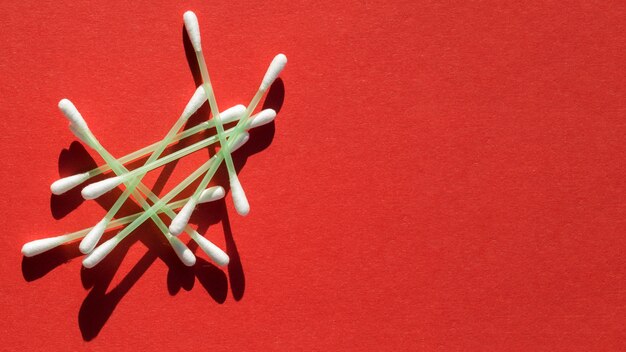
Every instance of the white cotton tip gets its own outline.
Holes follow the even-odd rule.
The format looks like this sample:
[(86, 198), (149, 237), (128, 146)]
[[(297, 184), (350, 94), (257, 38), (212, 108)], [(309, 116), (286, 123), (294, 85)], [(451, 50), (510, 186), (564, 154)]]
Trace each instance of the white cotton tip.
[(87, 131), (88, 129), (87, 125), (85, 121), (74, 105), (70, 100), (66, 99), (62, 99), (58, 104), (58, 106), (61, 111), (66, 117), (74, 127), (76, 129), (80, 131)]
[(86, 256), (82, 263), (84, 267), (88, 268), (92, 268), (104, 259), (117, 245), (119, 243), (115, 237), (113, 237), (96, 248)]
[(184, 206), (174, 218), (169, 226), (169, 230), (172, 235), (177, 236), (181, 234), (184, 230), (187, 225), (190, 218), (192, 214), (195, 209), (197, 203), (193, 199), (189, 199)]
[(253, 117), (250, 124), (250, 129), (258, 127), (267, 124), (271, 122), (275, 119), (276, 115), (276, 111), (272, 109), (266, 109), (253, 116)]
[(74, 175), (59, 179), (51, 184), (50, 189), (52, 193), (56, 195), (60, 195), (70, 190), (84, 182), (90, 178), (90, 174), (88, 172)]
[(59, 246), (69, 241), (64, 235), (56, 237), (41, 239), (29, 242), (23, 245), (21, 252), (25, 257), (31, 257), (42, 253)]
[(227, 254), (222, 250), (203, 236), (198, 236), (194, 239), (198, 245), (214, 262), (220, 266), (226, 266), (229, 262), (229, 258)]
[(80, 140), (87, 145), (91, 147), (92, 145), (90, 139), (87, 135), (88, 131), (82, 130), (76, 127), (74, 124), (70, 123), (69, 126), (70, 131)]
[(248, 132), (243, 132), (245, 133), (240, 134), (231, 146), (231, 154), (243, 146), (249, 140), (250, 136)]
[(279, 75), (284, 68), (287, 62), (287, 57), (283, 54), (279, 54), (275, 56), (267, 70), (261, 84), (260, 89), (264, 91), (268, 89)]
[(105, 219), (103, 219), (97, 223), (83, 239), (80, 243), (79, 248), (80, 252), (84, 254), (90, 253), (95, 247), (101, 238), (109, 222)]
[(250, 207), (244, 191), (238, 179), (235, 174), (235, 176), (230, 178), (231, 196), (233, 200), (235, 208), (238, 214), (245, 216), (249, 213)]
[(192, 251), (184, 244), (181, 240), (174, 236), (169, 236), (168, 240), (174, 250), (176, 254), (183, 263), (184, 265), (188, 266), (192, 266), (196, 263), (196, 258)]
[(200, 33), (198, 20), (196, 14), (190, 11), (185, 12), (183, 17), (185, 26), (186, 29), (191, 42), (193, 46), (195, 51), (198, 52), (202, 51)]
[(205, 203), (215, 201), (221, 199), (225, 196), (225, 191), (223, 187), (219, 186), (215, 186), (207, 189), (202, 192), (198, 200), (198, 203)]
[(97, 182), (88, 185), (82, 189), (81, 193), (84, 199), (88, 200), (95, 199), (104, 194), (108, 192), (119, 185), (123, 182), (123, 178), (119, 176), (110, 178)]
[(246, 109), (244, 105), (240, 104), (238, 104), (220, 113), (220, 118), (222, 123), (225, 124), (230, 123), (236, 121), (245, 113)]
[(181, 119), (187, 119), (193, 115), (207, 100), (207, 97), (204, 89), (201, 84), (196, 90), (192, 96), (184, 109), (183, 113), (181, 115)]

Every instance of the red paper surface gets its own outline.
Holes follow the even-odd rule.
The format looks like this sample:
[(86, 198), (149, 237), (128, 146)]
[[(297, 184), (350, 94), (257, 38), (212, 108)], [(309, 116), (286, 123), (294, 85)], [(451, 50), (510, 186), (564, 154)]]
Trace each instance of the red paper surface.
[[(447, 4), (408, 1), (234, 2), (108, 1), (102, 4), (65, 1), (5, 1), (0, 4), (0, 107), (2, 139), (0, 268), (2, 272), (0, 350), (340, 350), (615, 351), (624, 349), (626, 190), (625, 8), (623, 2), (478, 2)], [(253, 211), (246, 218), (236, 215), (230, 199), (197, 209), (191, 222), (231, 255), (231, 266), (217, 269), (201, 253), (194, 269), (183, 268), (154, 225), (147, 223), (95, 269), (83, 270), (76, 243), (31, 259), (23, 259), (19, 250), (25, 242), (95, 225), (120, 191), (95, 202), (81, 202), (77, 192), (63, 197), (51, 197), (48, 185), (59, 177), (85, 170), (101, 159), (75, 141), (56, 105), (61, 98), (71, 98), (110, 153), (121, 156), (162, 138), (178, 116), (197, 85), (183, 45), (182, 13), (191, 8), (198, 14), (206, 56), (220, 108), (249, 102), (274, 54), (285, 52), (290, 62), (264, 105), (279, 110), (276, 122), (253, 133), (251, 143), (235, 157)], [(209, 157), (204, 150), (148, 176), (145, 181), (162, 195)], [(206, 106), (192, 120), (197, 123), (209, 117)]]

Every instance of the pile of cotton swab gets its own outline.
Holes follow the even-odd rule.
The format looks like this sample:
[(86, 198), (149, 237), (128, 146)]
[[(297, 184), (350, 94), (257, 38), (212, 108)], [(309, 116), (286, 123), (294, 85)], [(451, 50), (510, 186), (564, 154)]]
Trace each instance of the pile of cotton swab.
[[(123, 184), (124, 191), (102, 219), (92, 227), (67, 234), (28, 242), (22, 248), (22, 254), (28, 258), (67, 243), (81, 239), (79, 249), (85, 255), (83, 266), (90, 268), (96, 265), (112, 252), (119, 243), (149, 218), (153, 220), (181, 261), (189, 267), (196, 263), (195, 255), (177, 236), (186, 231), (190, 237), (207, 256), (220, 266), (227, 265), (229, 261), (227, 254), (193, 229), (188, 223), (197, 204), (223, 199), (226, 190), (220, 186), (207, 187), (223, 160), (226, 164), (233, 203), (238, 213), (244, 216), (248, 214), (250, 207), (234, 166), (231, 154), (248, 141), (249, 137), (247, 130), (269, 123), (277, 116), (273, 109), (266, 109), (252, 115), (261, 99), (286, 65), (287, 59), (283, 54), (277, 55), (272, 61), (255, 94), (247, 106), (237, 105), (221, 112), (218, 108), (202, 50), (199, 24), (196, 15), (188, 10), (183, 17), (185, 26), (196, 55), (203, 82), (195, 91), (180, 116), (162, 140), (117, 159), (110, 154), (89, 128), (85, 120), (73, 103), (66, 99), (59, 101), (59, 108), (69, 121), (69, 129), (76, 137), (102, 157), (106, 163), (89, 171), (62, 178), (52, 183), (50, 189), (53, 194), (60, 195), (82, 184), (95, 176), (111, 171), (116, 175), (83, 187), (81, 193), (84, 199), (94, 199)], [(220, 150), (162, 198), (158, 197), (141, 181), (146, 173), (218, 142)], [(166, 148), (172, 144), (214, 127), (217, 133), (168, 155), (162, 155)], [(183, 131), (184, 124), (208, 100), (213, 119)], [(123, 217), (115, 217), (130, 196), (143, 208), (142, 212)], [(189, 198), (174, 201), (175, 197), (201, 177), (201, 181)], [(121, 227), (121, 231), (107, 241), (99, 243), (105, 231)], [(145, 164), (132, 170), (124, 166), (148, 155)], [(168, 227), (159, 216), (160, 212), (171, 220)], [(224, 129), (225, 124), (236, 123), (235, 127)]]

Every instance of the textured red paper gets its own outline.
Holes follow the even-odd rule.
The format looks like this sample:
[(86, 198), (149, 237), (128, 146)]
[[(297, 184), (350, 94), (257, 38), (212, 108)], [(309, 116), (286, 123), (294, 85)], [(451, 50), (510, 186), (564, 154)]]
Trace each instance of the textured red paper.
[[(412, 1), (232, 2), (113, 1), (80, 4), (62, 1), (4, 1), (0, 3), (0, 111), (2, 130), (0, 203), (2, 211), (0, 312), (4, 318), (0, 333), (1, 350), (337, 350), (616, 351), (625, 349), (626, 179), (625, 10), (623, 2), (459, 2), (455, 5)], [(199, 17), (206, 57), (221, 108), (249, 101), (273, 55), (284, 51), (290, 62), (265, 105), (280, 108), (276, 123), (252, 134), (253, 143), (235, 157), (253, 210), (247, 218), (236, 215), (230, 199), (194, 212), (193, 225), (230, 253), (234, 263), (223, 271), (201, 258), (193, 270), (183, 268), (152, 224), (145, 225), (97, 269), (83, 271), (75, 244), (26, 261), (19, 252), (26, 241), (85, 228), (100, 220), (116, 194), (97, 202), (80, 202), (76, 193), (64, 198), (50, 197), (49, 183), (61, 176), (85, 169), (90, 162), (55, 106), (65, 96), (74, 102), (104, 145), (117, 157), (160, 139), (179, 115), (196, 84), (184, 51), (182, 13), (192, 8)], [(147, 178), (163, 194), (204, 161), (209, 153), (201, 152)], [(206, 120), (209, 111), (205, 107), (193, 121)]]

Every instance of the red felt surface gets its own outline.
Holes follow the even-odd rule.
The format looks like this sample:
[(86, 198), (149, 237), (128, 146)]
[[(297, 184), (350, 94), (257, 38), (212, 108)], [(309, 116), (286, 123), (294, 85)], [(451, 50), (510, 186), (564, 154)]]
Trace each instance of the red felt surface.
[[(625, 7), (623, 2), (460, 2), (451, 5), (418, 1), (230, 2), (112, 1), (82, 5), (71, 1), (4, 1), (0, 3), (0, 113), (2, 117), (1, 224), (0, 350), (404, 350), (613, 351), (625, 349), (626, 149)], [(272, 56), (284, 51), (290, 62), (265, 105), (280, 108), (275, 124), (253, 133), (251, 145), (235, 155), (252, 210), (248, 217), (237, 216), (229, 199), (194, 212), (193, 225), (232, 256), (230, 268), (220, 269), (201, 258), (193, 270), (182, 267), (153, 224), (145, 225), (97, 269), (83, 270), (76, 243), (26, 261), (19, 252), (26, 241), (81, 229), (97, 222), (116, 198), (109, 196), (98, 202), (80, 202), (76, 192), (63, 197), (50, 197), (49, 184), (61, 175), (83, 170), (92, 162), (72, 136), (56, 106), (61, 97), (72, 99), (103, 144), (117, 157), (160, 139), (174, 122), (196, 86), (184, 49), (182, 13), (191, 8), (198, 14), (207, 60), (220, 107), (249, 102)], [(202, 151), (145, 179), (163, 194), (204, 161), (208, 154)], [(206, 107), (193, 120), (207, 119)]]

